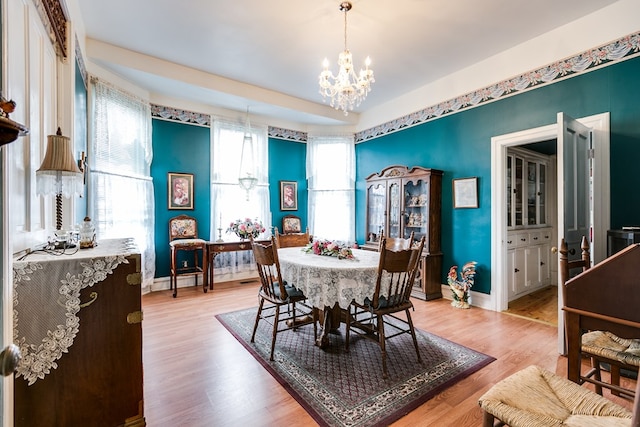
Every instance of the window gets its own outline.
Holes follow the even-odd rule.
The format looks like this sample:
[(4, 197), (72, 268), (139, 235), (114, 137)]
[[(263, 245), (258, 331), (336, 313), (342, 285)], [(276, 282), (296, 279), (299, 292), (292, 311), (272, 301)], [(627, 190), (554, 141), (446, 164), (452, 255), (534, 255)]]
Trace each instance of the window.
[[(254, 151), (253, 155), (255, 176), (259, 179), (256, 187), (249, 191), (249, 195), (239, 186), (238, 181), (240, 170), (240, 162), (243, 140), (246, 129), (244, 125), (216, 119), (213, 124), (211, 158), (211, 198), (212, 202), (211, 217), (211, 240), (216, 240), (221, 236), (223, 240), (228, 241), (238, 240), (237, 236), (225, 232), (233, 220), (247, 218), (260, 220), (265, 226), (268, 236), (271, 224), (270, 205), (268, 177), (268, 140), (266, 127), (251, 125), (251, 131)], [(215, 271), (222, 273), (237, 273), (253, 269), (253, 258), (250, 251), (242, 252), (227, 252), (219, 254), (215, 259)]]
[(88, 158), (90, 167), (87, 210), (96, 228), (97, 236), (101, 239), (134, 237), (141, 252), (143, 289), (148, 289), (153, 282), (155, 271), (154, 224), (154, 209), (153, 186), (150, 174), (152, 155), (151, 128), (151, 114), (149, 104), (106, 83), (92, 77), (90, 89), (90, 111), (91, 119)]
[(309, 216), (310, 232), (315, 236), (321, 239), (340, 240), (346, 242), (355, 242), (355, 146), (353, 134), (352, 136), (320, 137), (309, 137), (307, 144), (307, 174), (309, 193)]

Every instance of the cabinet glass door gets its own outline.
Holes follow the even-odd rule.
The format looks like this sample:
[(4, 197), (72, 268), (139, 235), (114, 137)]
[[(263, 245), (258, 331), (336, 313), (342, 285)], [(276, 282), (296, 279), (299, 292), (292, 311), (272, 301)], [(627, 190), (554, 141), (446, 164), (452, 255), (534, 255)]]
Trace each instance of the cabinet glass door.
[(539, 164), (539, 187), (538, 191), (539, 213), (539, 224), (546, 224), (546, 166), (543, 164)]
[(537, 225), (537, 163), (528, 161), (527, 164), (527, 225)]
[(513, 212), (512, 211), (512, 199), (513, 195), (512, 188), (512, 166), (513, 156), (507, 156), (506, 183), (506, 192), (507, 214), (507, 227), (512, 227), (513, 223), (512, 216)]
[(366, 240), (373, 243), (378, 242), (380, 235), (384, 229), (385, 225), (386, 199), (386, 185), (378, 183), (370, 186), (367, 190), (367, 198), (368, 202), (367, 207), (367, 233)]
[(514, 194), (514, 214), (515, 212), (514, 225), (517, 226), (523, 226), (523, 159), (515, 157), (515, 171)]
[(394, 182), (389, 184), (389, 210), (388, 237), (396, 238), (400, 237), (401, 205), (401, 193), (400, 182)]
[(414, 238), (418, 239), (425, 235), (428, 222), (428, 195), (426, 182), (422, 179), (415, 182), (409, 181), (404, 184), (404, 217), (403, 238), (408, 238), (413, 230)]

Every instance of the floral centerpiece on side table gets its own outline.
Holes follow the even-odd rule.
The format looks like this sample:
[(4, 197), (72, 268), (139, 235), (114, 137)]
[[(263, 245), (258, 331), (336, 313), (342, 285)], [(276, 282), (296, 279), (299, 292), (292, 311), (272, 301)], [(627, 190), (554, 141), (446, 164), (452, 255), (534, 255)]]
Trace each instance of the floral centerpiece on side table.
[(266, 230), (261, 221), (260, 222), (257, 218), (253, 220), (249, 218), (245, 218), (244, 220), (238, 219), (230, 223), (227, 233), (234, 233), (242, 240), (249, 239), (251, 235), (255, 238)]
[(336, 257), (339, 259), (354, 259), (353, 253), (350, 247), (346, 245), (342, 245), (336, 242), (325, 240), (317, 240), (311, 243), (310, 243), (301, 250), (307, 253), (313, 253), (317, 255), (331, 256)]

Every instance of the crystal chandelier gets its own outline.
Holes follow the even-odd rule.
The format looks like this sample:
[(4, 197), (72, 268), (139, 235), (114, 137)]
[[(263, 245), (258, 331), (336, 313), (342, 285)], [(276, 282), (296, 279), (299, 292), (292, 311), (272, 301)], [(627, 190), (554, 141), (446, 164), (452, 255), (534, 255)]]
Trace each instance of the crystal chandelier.
[(249, 117), (249, 110), (247, 106), (247, 110), (245, 126), (245, 132), (243, 140), (240, 163), (240, 170), (238, 182), (240, 187), (246, 191), (246, 199), (248, 202), (250, 192), (256, 185), (258, 180), (255, 175), (254, 154), (254, 148), (253, 139), (250, 126)]
[(371, 89), (371, 83), (375, 82), (373, 71), (369, 68), (371, 61), (369, 57), (366, 58), (365, 65), (366, 69), (361, 69), (358, 76), (354, 70), (352, 56), (351, 52), (347, 49), (347, 13), (352, 7), (351, 2), (342, 2), (339, 9), (344, 12), (344, 51), (339, 54), (338, 64), (340, 68), (337, 76), (334, 76), (329, 69), (329, 61), (325, 58), (323, 62), (324, 69), (319, 76), (320, 93), (322, 94), (324, 101), (328, 96), (330, 99), (330, 105), (336, 109), (344, 111), (345, 116), (348, 115), (348, 111), (360, 105)]

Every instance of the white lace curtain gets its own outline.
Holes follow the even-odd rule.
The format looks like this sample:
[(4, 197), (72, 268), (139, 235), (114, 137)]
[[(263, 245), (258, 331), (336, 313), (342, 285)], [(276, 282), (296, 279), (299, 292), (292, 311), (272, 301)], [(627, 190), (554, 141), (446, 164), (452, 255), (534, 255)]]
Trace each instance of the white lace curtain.
[[(239, 186), (240, 160), (245, 129), (245, 125), (219, 119), (214, 119), (211, 138), (211, 202), (211, 233), (210, 240), (217, 240), (221, 236), (224, 241), (236, 241), (240, 239), (234, 234), (225, 232), (233, 220), (249, 218), (261, 220), (266, 229), (265, 236), (269, 236), (271, 223), (268, 175), (268, 140), (266, 127), (252, 124), (251, 129), (254, 151), (255, 171), (258, 182), (255, 188), (250, 190), (249, 201), (245, 191)], [(225, 252), (216, 256), (214, 268), (217, 274), (241, 273), (256, 268), (251, 251)]]
[(150, 167), (152, 159), (152, 134), (151, 113), (149, 103), (142, 100), (92, 76), (90, 81), (89, 96), (89, 137), (88, 158), (89, 162), (88, 195), (88, 213), (96, 228), (98, 239), (121, 238), (133, 237), (142, 254), (142, 290), (150, 289), (155, 273), (154, 208), (153, 183), (150, 174)]
[(306, 169), (308, 184), (308, 218), (311, 234), (320, 239), (338, 240), (350, 243), (355, 241), (355, 144), (353, 135), (348, 136), (309, 136), (307, 143), (307, 164)]

